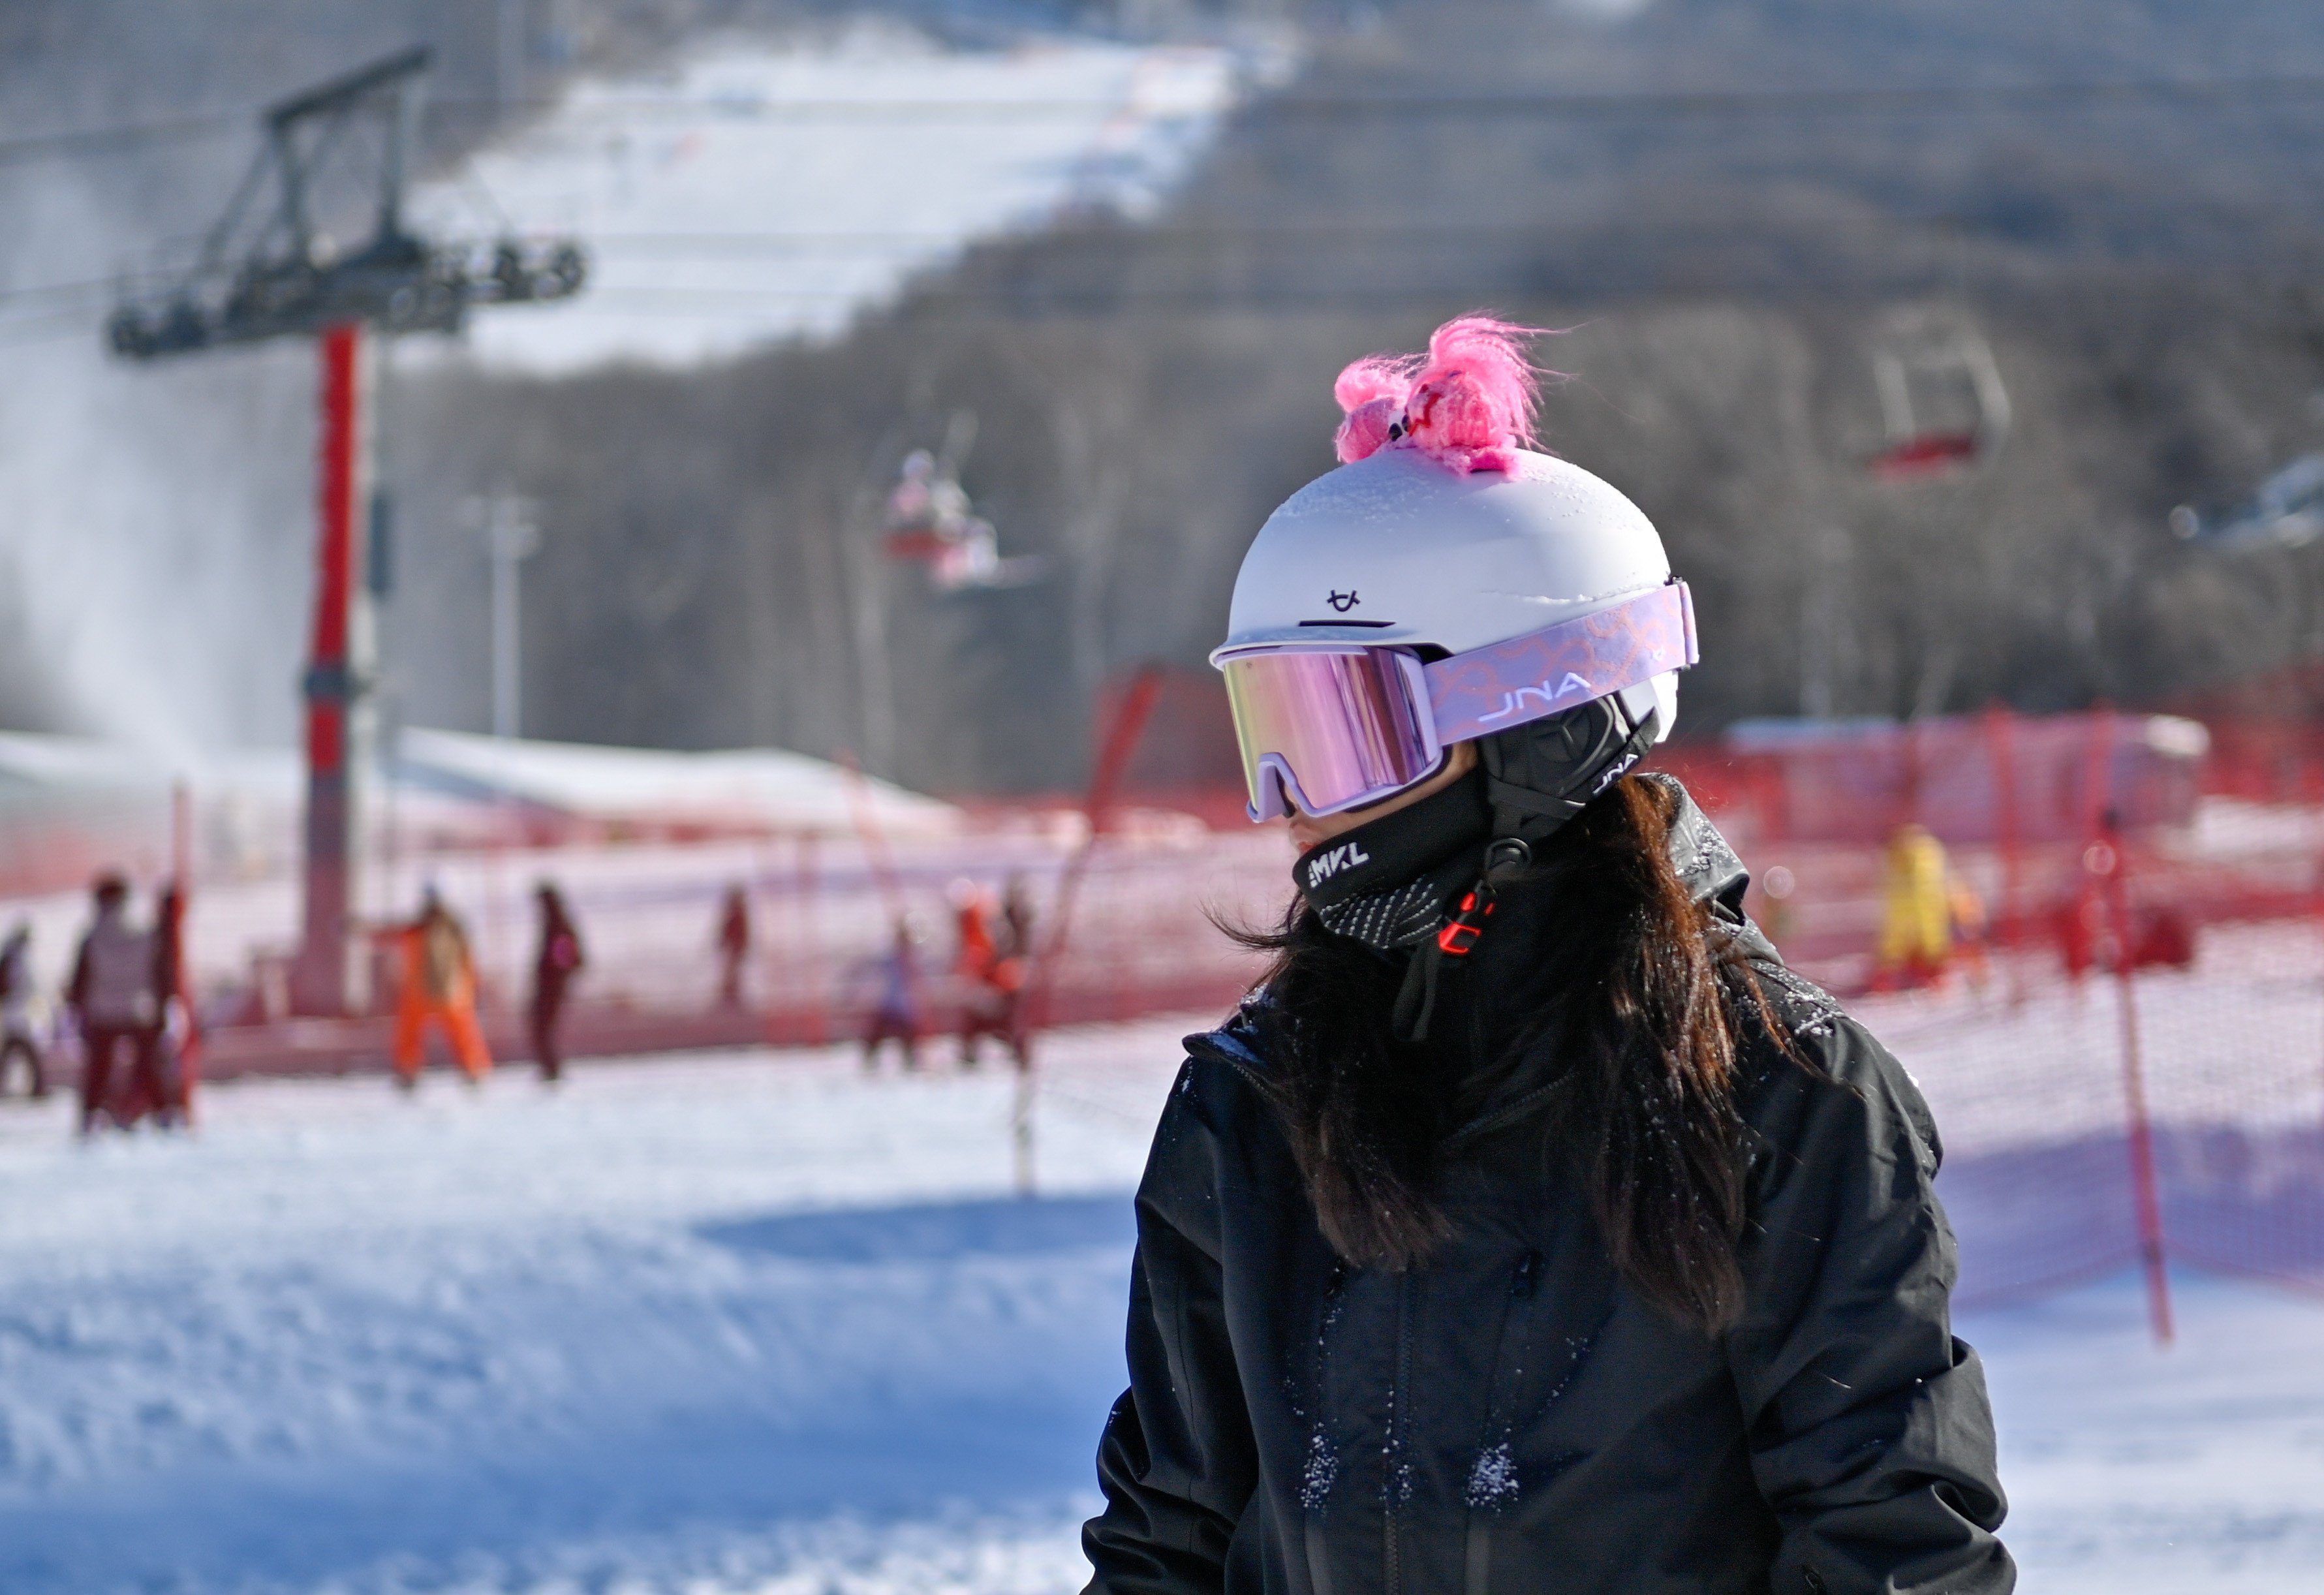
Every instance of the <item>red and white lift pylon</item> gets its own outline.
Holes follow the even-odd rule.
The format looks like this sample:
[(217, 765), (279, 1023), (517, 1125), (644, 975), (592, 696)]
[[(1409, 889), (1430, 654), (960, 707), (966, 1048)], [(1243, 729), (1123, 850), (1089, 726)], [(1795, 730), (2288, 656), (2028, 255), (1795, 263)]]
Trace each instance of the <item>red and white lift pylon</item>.
[[(361, 1012), (369, 1005), (368, 956), (356, 918), (366, 787), (376, 766), (372, 703), (378, 656), (372, 598), (375, 345), (378, 337), (413, 332), (456, 332), (475, 305), (551, 300), (576, 293), (587, 274), (582, 250), (572, 241), (445, 244), (417, 238), (402, 222), (403, 187), (418, 146), (424, 84), (432, 52), (421, 48), (389, 58), (281, 103), (263, 114), (263, 150), (191, 269), (154, 297), (126, 297), (107, 323), (114, 352), (139, 361), (290, 336), (315, 338), (321, 356), (316, 604), (303, 687), (308, 784), (301, 939), (290, 985), (294, 1010), (317, 1016)], [(353, 253), (335, 254), (316, 228), (327, 151), (346, 149), (350, 124), (368, 118), (379, 126), (374, 235)], [(261, 217), (252, 207), (270, 181), (275, 203)]]

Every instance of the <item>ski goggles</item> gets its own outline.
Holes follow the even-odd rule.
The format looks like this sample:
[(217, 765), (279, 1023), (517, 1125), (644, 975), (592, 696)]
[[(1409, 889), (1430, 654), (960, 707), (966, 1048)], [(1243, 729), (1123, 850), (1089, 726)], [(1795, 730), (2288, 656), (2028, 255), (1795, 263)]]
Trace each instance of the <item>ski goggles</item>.
[(1218, 655), (1237, 731), (1253, 822), (1299, 812), (1323, 816), (1377, 802), (1437, 772), (1450, 746), (1570, 709), (1694, 663), (1698, 653), (1691, 598), (1684, 583), (1674, 580), (1611, 608), (1426, 665), (1407, 649), (1329, 642), (1263, 645)]

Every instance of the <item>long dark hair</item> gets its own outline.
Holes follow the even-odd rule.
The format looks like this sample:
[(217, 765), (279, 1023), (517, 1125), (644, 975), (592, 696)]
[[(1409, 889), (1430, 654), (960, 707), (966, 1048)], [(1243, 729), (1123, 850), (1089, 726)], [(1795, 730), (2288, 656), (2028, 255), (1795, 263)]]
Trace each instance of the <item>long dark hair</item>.
[(1444, 1138), (1458, 1117), (1489, 1097), (1543, 1046), (1555, 1047), (1561, 1081), (1550, 1123), (1553, 1150), (1578, 1167), (1613, 1263), (1637, 1295), (1678, 1320), (1713, 1332), (1736, 1321), (1743, 1295), (1736, 1252), (1744, 1218), (1742, 1133), (1734, 1102), (1738, 1035), (1757, 1025), (1784, 1044), (1754, 978), (1674, 871), (1667, 844), (1678, 797), (1658, 780), (1625, 777), (1548, 840), (1517, 890), (1536, 894), (1545, 914), (1516, 987), (1491, 993), (1487, 1053), (1474, 1076), (1449, 1093), (1389, 1022), (1398, 965), (1359, 943), (1331, 934), (1297, 902), (1279, 931), (1241, 938), (1275, 954), (1268, 981), (1279, 1036), (1268, 1081), (1327, 1240), (1350, 1263), (1403, 1269), (1425, 1262), (1453, 1232), (1437, 1189)]

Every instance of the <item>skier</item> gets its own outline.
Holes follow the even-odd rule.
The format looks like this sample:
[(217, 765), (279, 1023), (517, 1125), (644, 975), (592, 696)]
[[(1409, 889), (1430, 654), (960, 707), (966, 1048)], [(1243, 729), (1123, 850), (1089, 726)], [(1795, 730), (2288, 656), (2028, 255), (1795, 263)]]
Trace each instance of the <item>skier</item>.
[(971, 499), (958, 480), (956, 467), (924, 449), (915, 449), (903, 462), (898, 484), (890, 493), (886, 514), (886, 548), (890, 558), (925, 560), (929, 564), (933, 584), (941, 592), (1018, 586), (1038, 577), (1043, 563), (1038, 556), (1002, 557), (998, 551), (997, 530), (990, 521), (974, 514)]
[(545, 880), (537, 886), (540, 936), (535, 961), (530, 1026), (540, 1075), (543, 1083), (553, 1083), (561, 1079), (562, 1054), (560, 1033), (561, 1015), (570, 981), (586, 964), (576, 927), (558, 888)]
[(896, 920), (890, 951), (867, 962), (866, 969), (876, 994), (862, 1041), (862, 1067), (867, 1074), (876, 1071), (880, 1050), (887, 1040), (898, 1041), (903, 1068), (908, 1074), (918, 1069), (918, 1047), (920, 1028), (918, 1006), (917, 954), (911, 923), (900, 917)]
[(1279, 932), (1248, 938), (1274, 954), (1270, 973), (1222, 1030), (1191, 1039), (1139, 1191), (1126, 1392), (1108, 1419), (1098, 1459), (1106, 1507), (1084, 1533), (1096, 1592), (1634, 1595), (2001, 1594), (2013, 1587), (1987, 1403), (1976, 1355), (1949, 1332), (1953, 1246), (1932, 1188), (1938, 1143), (1921, 1096), (1897, 1064), (1824, 993), (1792, 974), (1738, 908), (1748, 875), (1678, 783), (1633, 768), (1674, 723), (1677, 670), (1695, 657), (1690, 604), (1645, 515), (1594, 475), (1529, 449), (1535, 387), (1513, 327), (1467, 317), (1441, 327), (1424, 358), (1358, 362), (1339, 379), (1343, 463), (1276, 511), (1243, 560), (1221, 651), (1256, 820), (1290, 817), (1297, 895)]
[(199, 1079), (201, 1040), (197, 1014), (187, 981), (184, 954), (186, 893), (174, 880), (164, 889), (159, 900), (153, 938), (153, 986), (158, 1014), (153, 1042), (155, 1101), (151, 1104), (159, 1124), (169, 1128), (189, 1129), (193, 1117), (193, 1101)]
[(959, 1035), (960, 1062), (964, 1070), (977, 1066), (979, 1043), (988, 1036), (1000, 1041), (1023, 1066), (1025, 1045), (1017, 1013), (1026, 975), (1026, 962), (1012, 944), (1017, 931), (1004, 906), (997, 933), (987, 891), (964, 880), (954, 888), (959, 944), (954, 967), (964, 984)]
[(28, 1096), (43, 1099), (48, 1093), (44, 1051), (33, 1009), (34, 980), (31, 959), (32, 929), (29, 923), (18, 922), (0, 948), (0, 1090), (5, 1090), (12, 1065), (22, 1063), (26, 1078)]
[(1001, 908), (1002, 933), (1001, 942), (1003, 957), (1014, 958), (1021, 964), (1029, 964), (1035, 954), (1034, 935), (1035, 912), (1022, 876), (1011, 874), (1004, 887)]
[(1879, 937), (1873, 989), (1877, 991), (1943, 985), (1954, 954), (1954, 908), (1951, 877), (1946, 851), (1939, 839), (1921, 825), (1908, 824), (1899, 826), (1886, 845), (1883, 926)]
[(401, 979), (392, 1056), (401, 1088), (414, 1089), (425, 1060), (427, 1030), (432, 1026), (443, 1031), (468, 1083), (479, 1084), (493, 1065), (476, 1015), (477, 975), (466, 931), (432, 886), (426, 890), (420, 917), (392, 933), (400, 955)]
[(112, 1100), (119, 1056), (125, 1046), (131, 1055), (131, 1077), (124, 1096), (158, 1102), (161, 1096), (155, 1073), (155, 1047), (160, 1013), (154, 983), (154, 953), (152, 936), (132, 927), (127, 917), (129, 888), (120, 874), (106, 872), (92, 887), (93, 922), (79, 945), (66, 996), (84, 1044), (78, 1131), (85, 1137), (94, 1132), (100, 1112), (125, 1129), (135, 1117)]
[(752, 928), (747, 892), (740, 883), (730, 885), (724, 898), (715, 940), (721, 956), (720, 1006), (733, 1010), (743, 1006), (743, 972), (752, 939)]

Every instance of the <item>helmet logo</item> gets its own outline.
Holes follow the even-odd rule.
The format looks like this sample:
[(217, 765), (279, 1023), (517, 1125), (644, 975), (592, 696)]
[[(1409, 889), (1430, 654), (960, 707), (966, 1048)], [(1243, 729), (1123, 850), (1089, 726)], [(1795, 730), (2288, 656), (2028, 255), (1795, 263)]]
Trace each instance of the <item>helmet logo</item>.
[(1590, 683), (1577, 673), (1569, 671), (1555, 685), (1545, 679), (1539, 686), (1521, 686), (1511, 691), (1504, 690), (1502, 707), (1493, 712), (1479, 715), (1476, 718), (1481, 722), (1498, 721), (1515, 714), (1529, 696), (1539, 700), (1545, 707), (1553, 706), (1566, 696), (1578, 693), (1584, 700), (1595, 696)]
[(1327, 602), (1335, 612), (1344, 613), (1359, 604), (1360, 599), (1357, 592), (1352, 588), (1343, 595), (1335, 589), (1328, 592)]
[(1639, 761), (1640, 755), (1633, 753), (1622, 757), (1608, 767), (1599, 779), (1592, 789), (1592, 797), (1601, 794)]

